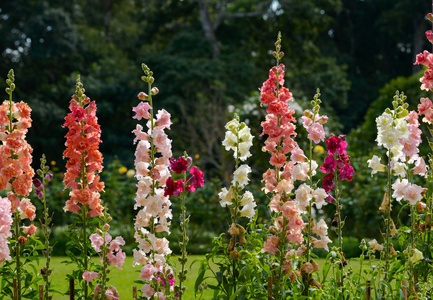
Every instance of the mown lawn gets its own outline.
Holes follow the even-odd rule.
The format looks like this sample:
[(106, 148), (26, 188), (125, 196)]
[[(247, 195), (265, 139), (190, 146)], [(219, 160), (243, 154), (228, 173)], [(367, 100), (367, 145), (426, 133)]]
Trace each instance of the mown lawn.
[[(139, 276), (140, 266), (132, 267), (133, 257), (127, 257), (123, 266), (123, 271), (114, 268), (110, 274), (110, 284), (116, 287), (120, 295), (120, 299), (132, 299), (132, 289), (135, 284), (139, 290), (142, 287), (134, 283), (134, 281), (139, 280)], [(51, 263), (53, 269), (52, 278), (52, 282), (53, 288), (62, 292), (66, 292), (68, 288), (68, 283), (66, 279), (66, 275), (69, 274), (71, 269), (73, 268), (72, 265), (67, 266), (60, 263), (63, 261), (69, 259), (66, 257), (53, 257)], [(184, 300), (195, 299), (194, 292), (194, 285), (200, 264), (198, 263), (193, 264), (192, 269), (190, 269), (190, 265), (194, 260), (203, 258), (203, 256), (195, 255), (191, 255), (187, 264), (188, 272), (188, 277), (186, 281), (187, 289)], [(69, 296), (54, 295), (53, 299), (65, 300), (69, 299)], [(211, 299), (204, 294), (203, 299)], [(172, 261), (177, 263), (177, 259), (173, 258)], [(39, 263), (44, 264), (45, 263), (43, 259)]]
[[(140, 266), (132, 267), (133, 257), (127, 257), (122, 272), (115, 267), (110, 274), (110, 284), (115, 286), (119, 292), (120, 296), (120, 299), (132, 299), (132, 289), (135, 284), (139, 289), (142, 287), (134, 283), (139, 277)], [(65, 276), (71, 271), (72, 265), (67, 266), (60, 263), (63, 261), (69, 259), (66, 257), (52, 257), (52, 266), (53, 270), (52, 279), (53, 288), (62, 292), (66, 292), (68, 288), (68, 283)], [(205, 257), (198, 255), (191, 255), (187, 264), (188, 274), (186, 282), (187, 290), (184, 299), (187, 300), (192, 300), (197, 298), (194, 295), (194, 284), (197, 277), (198, 271), (200, 265), (199, 262), (192, 265), (192, 268), (190, 268), (191, 263), (196, 260)], [(350, 264), (356, 273), (359, 269), (359, 263), (354, 260), (350, 260)], [(208, 289), (203, 295), (202, 299), (212, 299), (212, 290)], [(64, 300), (68, 300), (70, 296), (54, 295), (54, 299)], [(317, 259), (321, 270), (326, 260), (323, 259)], [(176, 263), (175, 265), (178, 270), (177, 259), (173, 258), (172, 261)], [(43, 264), (45, 260), (41, 259), (40, 263)], [(367, 262), (364, 267), (369, 267)], [(208, 279), (207, 283), (211, 283)]]

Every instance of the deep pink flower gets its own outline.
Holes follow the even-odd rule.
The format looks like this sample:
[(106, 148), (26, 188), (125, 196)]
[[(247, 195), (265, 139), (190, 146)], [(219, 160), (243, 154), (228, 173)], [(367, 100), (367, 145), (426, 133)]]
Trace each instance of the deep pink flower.
[(335, 170), (335, 160), (333, 156), (327, 156), (324, 161), (323, 166), (320, 167), (320, 170), (324, 173), (333, 173)]
[(177, 174), (181, 174), (186, 172), (188, 168), (189, 164), (189, 161), (187, 160), (182, 156), (177, 159), (173, 158), (170, 158), (170, 169)]
[(341, 181), (342, 180), (346, 180), (351, 181), (353, 176), (354, 171), (353, 167), (348, 164), (347, 164), (341, 169), (340, 170), (340, 174), (338, 175)]
[(198, 187), (203, 187), (204, 185), (204, 178), (203, 180), (204, 175), (202, 171), (198, 170), (196, 166), (193, 166), (189, 171), (192, 176), (189, 180), (189, 184), (186, 189), (190, 192), (194, 192)]
[(172, 196), (178, 196), (182, 193), (184, 186), (183, 182), (184, 180), (183, 179), (175, 181), (171, 178), (173, 177), (169, 177), (166, 181), (166, 186), (164, 189), (164, 194), (165, 198), (167, 196), (171, 197)]
[(330, 191), (330, 190), (335, 188), (335, 185), (333, 181), (334, 177), (334, 174), (332, 173), (328, 173), (330, 174), (325, 175), (323, 179), (322, 185), (321, 185), (325, 190), (328, 194)]
[(345, 154), (345, 150), (347, 146), (347, 144), (345, 141), (345, 136), (343, 135), (338, 136), (333, 135), (325, 142), (327, 142), (327, 146), (328, 154), (330, 155), (334, 155), (334, 153), (341, 154)]

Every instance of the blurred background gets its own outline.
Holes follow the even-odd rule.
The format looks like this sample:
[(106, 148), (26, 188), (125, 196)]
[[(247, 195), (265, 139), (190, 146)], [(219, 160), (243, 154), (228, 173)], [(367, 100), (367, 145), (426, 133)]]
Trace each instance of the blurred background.
[[(329, 115), (328, 132), (347, 135), (348, 150), (356, 172), (352, 182), (347, 183), (343, 197), (343, 212), (347, 217), (344, 232), (348, 237), (346, 252), (352, 243), (355, 252), (362, 237), (379, 238), (383, 221), (378, 209), (381, 203), (386, 180), (382, 174), (371, 177), (366, 163), (373, 153), (384, 156), (384, 150), (375, 146), (376, 130), (375, 119), (390, 104), (396, 89), (407, 93), (411, 109), (415, 109), (420, 97), (427, 95), (419, 89), (420, 66), (413, 66), (416, 54), (431, 47), (423, 33), (432, 26), (425, 16), (432, 8), (427, 0), (116, 0), (73, 0), (67, 1), (16, 0), (0, 2), (0, 87), (4, 90), (8, 71), (14, 68), (16, 79), (15, 101), (24, 100), (31, 106), (33, 123), (27, 138), (34, 149), (34, 168), (38, 168), (40, 156), (44, 153), (56, 174), (50, 190), (50, 207), (54, 212), (55, 236), (60, 242), (69, 219), (64, 217), (62, 208), (68, 196), (61, 183), (66, 161), (62, 160), (66, 130), (62, 127), (78, 73), (89, 97), (97, 102), (97, 114), (102, 130), (101, 150), (104, 156), (106, 192), (102, 197), (111, 211), (117, 230), (129, 237), (130, 245), (134, 247), (132, 238), (136, 181), (133, 175), (134, 148), (132, 131), (137, 123), (132, 117), (132, 107), (138, 104), (137, 94), (148, 87), (140, 80), (142, 63), (146, 63), (154, 72), (155, 84), (161, 92), (153, 99), (156, 109), (164, 108), (171, 113), (173, 124), (169, 136), (173, 141), (173, 156), (182, 155), (186, 150), (205, 174), (206, 186), (188, 199), (188, 209), (191, 214), (190, 252), (205, 253), (213, 237), (226, 230), (228, 211), (219, 206), (217, 194), (222, 187), (229, 185), (234, 166), (232, 153), (226, 153), (220, 142), (224, 139), (224, 125), (236, 111), (256, 135), (253, 156), (247, 162), (253, 169), (251, 189), (257, 198), (260, 224), (270, 219), (267, 207), (268, 200), (261, 190), (261, 175), (269, 166), (269, 155), (260, 151), (265, 138), (259, 136), (265, 112), (260, 106), (258, 89), (268, 77), (268, 70), (276, 63), (271, 53), (280, 30), (282, 35), (283, 63), (286, 67), (286, 85), (295, 97), (296, 118), (300, 117), (319, 87), (321, 92), (322, 113)], [(173, 199), (172, 248), (176, 249), (179, 204)], [(329, 205), (317, 213), (331, 221), (336, 207)], [(298, 143), (306, 150), (306, 136), (303, 126), (298, 126)], [(315, 152), (315, 159), (322, 164), (324, 155), (319, 146)], [(428, 150), (425, 145), (420, 154), (426, 155)]]

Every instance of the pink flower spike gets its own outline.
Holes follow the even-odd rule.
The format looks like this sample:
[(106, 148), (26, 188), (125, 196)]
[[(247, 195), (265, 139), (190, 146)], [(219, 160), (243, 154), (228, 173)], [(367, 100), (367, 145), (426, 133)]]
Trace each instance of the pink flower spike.
[(149, 111), (151, 108), (151, 107), (148, 102), (140, 102), (137, 106), (133, 108), (133, 110), (136, 114), (137, 115), (133, 116), (134, 119), (141, 120), (142, 118), (147, 119), (151, 118), (150, 117), (150, 115)]

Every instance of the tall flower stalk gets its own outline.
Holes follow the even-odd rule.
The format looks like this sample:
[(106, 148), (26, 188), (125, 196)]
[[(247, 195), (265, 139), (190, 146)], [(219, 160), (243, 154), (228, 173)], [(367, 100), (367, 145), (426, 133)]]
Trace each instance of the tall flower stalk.
[(52, 227), (51, 223), (52, 215), (50, 218), (49, 211), (47, 206), (46, 197), (46, 188), (49, 181), (53, 178), (53, 174), (49, 172), (49, 168), (46, 164), (46, 159), (44, 154), (41, 159), (41, 163), (40, 168), (37, 173), (42, 180), (35, 178), (33, 182), (35, 188), (35, 192), (37, 196), (43, 204), (43, 218), (40, 222), (44, 237), (44, 248), (41, 253), (44, 255), (46, 262), (45, 266), (41, 269), (41, 273), (44, 281), (44, 299), (47, 300), (52, 299), (52, 296), (50, 296), (50, 289), (51, 285), (50, 276), (52, 272), (52, 269), (50, 269), (51, 256), (53, 248), (50, 244), (50, 238)]
[[(77, 264), (80, 272), (78, 279), (82, 289), (76, 289), (78, 295), (84, 299), (90, 299), (91, 291), (81, 276), (90, 269), (89, 253), (90, 249), (88, 244), (89, 236), (88, 232), (94, 231), (95, 222), (90, 222), (91, 218), (102, 215), (103, 206), (101, 204), (100, 193), (104, 188), (104, 184), (100, 179), (99, 173), (103, 170), (102, 163), (103, 158), (99, 149), (101, 130), (96, 118), (96, 103), (86, 96), (83, 85), (80, 81), (80, 77), (78, 75), (75, 95), (73, 95), (69, 106), (70, 112), (65, 118), (64, 127), (68, 128), (68, 132), (66, 135), (66, 149), (63, 153), (64, 158), (68, 158), (66, 166), (67, 170), (63, 180), (65, 188), (71, 189), (70, 198), (65, 204), (64, 211), (68, 211), (76, 214), (81, 225), (81, 229), (76, 222), (71, 226), (69, 236), (71, 239), (71, 245), (81, 254), (78, 258)], [(77, 254), (70, 251), (66, 251), (72, 261), (77, 261)]]
[[(175, 287), (175, 298), (182, 299), (186, 289), (184, 285), (186, 278), (187, 271), (186, 271), (185, 266), (188, 260), (187, 255), (187, 245), (189, 240), (187, 227), (189, 222), (189, 215), (187, 218), (187, 212), (185, 203), (188, 192), (189, 193), (195, 192), (196, 188), (204, 186), (203, 173), (194, 166), (191, 168), (192, 160), (185, 152), (184, 156), (177, 159), (171, 158), (170, 161), (170, 170), (174, 173), (182, 176), (184, 178), (174, 181), (173, 176), (168, 178), (166, 182), (166, 187), (164, 190), (164, 196), (177, 196), (181, 198), (181, 210), (180, 217), (181, 237), (179, 240), (181, 255), (178, 259), (181, 266), (178, 275), (179, 283)], [(169, 283), (174, 281), (174, 278), (169, 278)], [(186, 176), (189, 170), (190, 177)]]
[[(386, 166), (380, 162), (380, 158), (375, 155), (368, 162), (373, 174), (380, 172), (386, 171), (388, 179), (387, 189), (384, 199), (379, 209), (384, 215), (386, 230), (384, 234), (384, 255), (385, 265), (384, 276), (385, 280), (391, 280), (390, 275), (390, 267), (392, 258), (396, 253), (393, 247), (391, 238), (397, 233), (394, 223), (391, 217), (392, 202), (393, 198), (399, 202), (403, 200), (407, 201), (411, 207), (411, 228), (408, 238), (408, 249), (403, 253), (407, 253), (407, 258), (410, 287), (413, 287), (413, 269), (414, 261), (410, 259), (416, 251), (414, 240), (414, 227), (417, 217), (414, 208), (423, 197), (423, 188), (410, 182), (411, 176), (413, 174), (425, 175), (428, 170), (423, 158), (418, 155), (418, 146), (421, 142), (421, 132), (419, 128), (418, 115), (415, 111), (408, 112), (408, 105), (405, 101), (406, 97), (404, 94), (397, 91), (393, 101), (393, 109), (388, 109), (380, 116), (376, 120), (378, 131), (377, 141), (379, 146), (382, 146), (387, 149), (388, 162)], [(393, 175), (398, 177), (393, 183)], [(403, 236), (408, 233), (402, 232)]]
[(232, 262), (231, 268), (231, 272), (233, 288), (233, 294), (237, 289), (237, 278), (240, 274), (238, 265), (242, 255), (238, 252), (239, 247), (243, 247), (247, 244), (245, 236), (246, 232), (245, 228), (238, 223), (238, 218), (242, 217), (246, 217), (251, 221), (254, 217), (256, 204), (252, 193), (248, 191), (242, 192), (249, 181), (248, 175), (252, 169), (246, 164), (240, 165), (241, 161), (245, 161), (251, 154), (249, 150), (252, 145), (253, 137), (250, 132), (250, 128), (243, 122), (240, 122), (239, 118), (235, 113), (235, 118), (227, 123), (225, 127), (226, 129), (225, 139), (222, 143), (227, 151), (234, 150), (235, 168), (232, 184), (228, 190), (224, 187), (219, 194), (220, 202), (221, 207), (229, 207), (231, 218), (231, 225), (228, 231), (231, 237), (227, 252)]
[(272, 53), (276, 60), (276, 66), (270, 70), (268, 79), (260, 89), (261, 95), (261, 105), (267, 105), (267, 111), (266, 120), (261, 123), (263, 130), (261, 135), (268, 135), (263, 150), (271, 154), (270, 162), (271, 166), (263, 175), (263, 181), (265, 185), (265, 192), (271, 193), (270, 210), (274, 213), (273, 220), (274, 225), (270, 228), (267, 240), (264, 245), (263, 251), (273, 255), (276, 261), (276, 266), (268, 276), (273, 278), (272, 291), (268, 291), (278, 298), (282, 296), (286, 276), (283, 276), (283, 272), (289, 274), (289, 278), (296, 279), (299, 274), (297, 270), (292, 269), (292, 252), (287, 252), (292, 248), (302, 244), (304, 224), (295, 200), (290, 199), (290, 194), (294, 186), (291, 178), (293, 166), (288, 160), (286, 155), (296, 147), (296, 143), (291, 137), (296, 135), (293, 115), (295, 110), (289, 108), (289, 101), (293, 101), (292, 95), (287, 88), (283, 87), (284, 81), (284, 65), (279, 63), (284, 54), (281, 50), (281, 34), (279, 33), (277, 42), (275, 44), (277, 50)]
[[(423, 194), (426, 200), (426, 208), (424, 221), (425, 227), (424, 243), (431, 245), (433, 241), (432, 232), (433, 199), (433, 155), (431, 152), (428, 156), (428, 160), (430, 167), (426, 178), (427, 186), (427, 193)], [(424, 72), (424, 74), (420, 79), (422, 90), (433, 91), (433, 54), (426, 50), (416, 56), (416, 60), (414, 64), (420, 64), (427, 67)], [(419, 115), (424, 115), (423, 122), (427, 124), (431, 136), (433, 136), (433, 127), (431, 126), (433, 123), (433, 102), (428, 98), (421, 98), (418, 107), (418, 111)], [(424, 247), (424, 256), (428, 259), (432, 260), (432, 247)], [(428, 282), (429, 276), (429, 272), (433, 268), (429, 267), (424, 270), (423, 282)], [(433, 35), (432, 30), (427, 30), (426, 35), (427, 39), (433, 44)], [(433, 16), (430, 12), (427, 16), (429, 20), (433, 23)], [(429, 139), (429, 145), (433, 153), (433, 143)]]
[(110, 266), (114, 266), (121, 270), (125, 260), (126, 255), (120, 247), (125, 245), (124, 239), (120, 236), (113, 239), (111, 235), (108, 232), (110, 228), (109, 223), (112, 219), (105, 208), (102, 216), (100, 216), (101, 221), (101, 227), (96, 230), (96, 232), (90, 235), (89, 239), (93, 248), (98, 254), (100, 258), (101, 264), (98, 272), (90, 272), (86, 270), (83, 275), (83, 279), (89, 282), (96, 278), (100, 278), (99, 282), (94, 289), (94, 299), (107, 300), (105, 299), (115, 300), (119, 300), (119, 295), (115, 287), (108, 285), (109, 279), (108, 275), (110, 272)]
[(308, 131), (309, 149), (309, 157), (307, 158), (303, 151), (298, 146), (292, 150), (291, 157), (291, 162), (293, 165), (292, 177), (293, 181), (305, 181), (306, 183), (300, 184), (295, 192), (297, 202), (300, 210), (307, 220), (305, 224), (306, 237), (299, 253), (304, 250), (305, 261), (301, 266), (301, 275), (303, 276), (304, 290), (303, 294), (307, 296), (310, 286), (320, 287), (320, 284), (313, 279), (312, 273), (318, 271), (317, 264), (311, 257), (312, 248), (323, 248), (328, 251), (328, 245), (331, 241), (327, 235), (327, 227), (326, 222), (322, 219), (317, 223), (314, 222), (313, 213), (313, 204), (316, 209), (320, 209), (326, 204), (327, 192), (322, 188), (318, 188), (317, 183), (313, 183), (313, 178), (316, 174), (316, 170), (318, 166), (317, 162), (313, 158), (313, 143), (318, 144), (324, 141), (325, 137), (325, 131), (323, 126), (328, 120), (327, 116), (319, 114), (321, 100), (319, 99), (320, 95), (319, 89), (311, 102), (313, 110), (305, 110), (302, 117), (302, 125)]
[(169, 113), (163, 109), (158, 111), (155, 119), (152, 98), (160, 91), (155, 87), (151, 87), (154, 81), (153, 72), (143, 63), (141, 68), (145, 74), (141, 79), (148, 84), (148, 94), (140, 91), (138, 98), (142, 101), (132, 110), (136, 113), (133, 118), (139, 120), (143, 119), (148, 120), (146, 124), (147, 128), (146, 133), (139, 123), (133, 131), (136, 137), (134, 143), (138, 142), (135, 154), (136, 179), (138, 179), (135, 209), (139, 209), (135, 221), (135, 238), (138, 243), (138, 249), (133, 249), (134, 259), (133, 265), (143, 265), (140, 276), (144, 284), (141, 289), (143, 297), (157, 299), (171, 295), (174, 289), (173, 270), (166, 263), (166, 256), (172, 252), (165, 237), (159, 238), (158, 234), (164, 232), (170, 234), (171, 204), (169, 197), (164, 195), (164, 190), (166, 182), (170, 175), (169, 168), (170, 159), (172, 155), (171, 142), (164, 130), (170, 128), (171, 122)]
[[(5, 100), (0, 107), (0, 139), (3, 143), (0, 147), (0, 190), (8, 190), (7, 197), (11, 204), (10, 208), (13, 215), (12, 234), (12, 239), (14, 242), (12, 249), (15, 262), (13, 267), (10, 263), (6, 268), (12, 268), (10, 274), (17, 282), (17, 289), (16, 298), (20, 300), (22, 296), (31, 292), (30, 284), (22, 286), (22, 280), (29, 275), (23, 266), (29, 261), (25, 258), (34, 253), (25, 252), (26, 245), (30, 242), (27, 242), (29, 236), (34, 234), (36, 227), (32, 225), (32, 231), (26, 231), (27, 235), (23, 232), (22, 221), (27, 218), (33, 221), (35, 217), (35, 207), (27, 197), (32, 189), (32, 179), (35, 173), (31, 166), (32, 158), (31, 154), (33, 150), (30, 145), (26, 142), (25, 138), (32, 121), (30, 117), (31, 109), (26, 103), (22, 102), (17, 103), (13, 102), (13, 92), (15, 88), (15, 79), (13, 70), (10, 70), (6, 82), (8, 86), (5, 90), (9, 96), (9, 100)], [(4, 281), (8, 279), (6, 275), (2, 274)]]
[[(339, 266), (340, 268), (339, 278), (336, 279), (339, 286), (343, 286), (343, 269), (346, 263), (343, 250), (343, 233), (342, 231), (344, 224), (341, 213), (342, 205), (340, 200), (342, 192), (341, 182), (345, 180), (351, 181), (353, 176), (354, 170), (349, 160), (350, 158), (345, 150), (347, 146), (347, 142), (345, 142), (345, 136), (343, 135), (337, 136), (333, 135), (327, 139), (327, 151), (329, 156), (325, 158), (324, 165), (320, 168), (325, 175), (323, 181), (322, 186), (328, 194), (327, 200), (336, 205), (336, 213), (332, 225), (335, 226), (338, 242), (338, 250), (340, 254)], [(334, 196), (330, 193), (334, 189)]]

